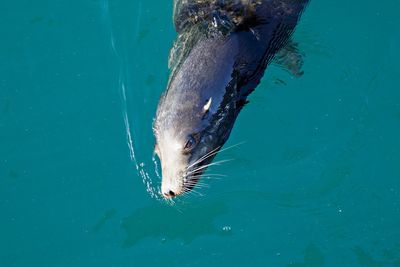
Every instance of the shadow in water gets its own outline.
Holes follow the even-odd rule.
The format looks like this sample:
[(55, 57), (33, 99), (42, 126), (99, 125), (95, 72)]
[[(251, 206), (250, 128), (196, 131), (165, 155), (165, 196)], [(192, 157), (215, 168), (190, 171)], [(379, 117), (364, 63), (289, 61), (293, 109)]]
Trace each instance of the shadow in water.
[(386, 248), (382, 251), (377, 251), (375, 247), (372, 251), (368, 251), (364, 249), (359, 246), (354, 247), (352, 250), (354, 253), (360, 266), (377, 267), (385, 266), (389, 266), (400, 267), (400, 244), (398, 244), (393, 247)]
[(104, 225), (116, 215), (116, 210), (114, 209), (112, 209), (105, 212), (105, 213), (96, 224), (93, 228), (93, 232), (97, 233), (98, 232), (102, 229)]
[(123, 247), (130, 247), (134, 245), (144, 238), (151, 237), (159, 238), (166, 241), (176, 239), (180, 239), (185, 243), (189, 243), (199, 237), (206, 235), (229, 235), (230, 233), (223, 230), (215, 225), (216, 218), (228, 212), (228, 208), (226, 204), (222, 202), (211, 202), (209, 203), (203, 203), (193, 206), (181, 211), (174, 207), (167, 206), (164, 204), (158, 203), (151, 206), (139, 209), (123, 220), (122, 227), (126, 233), (126, 238), (123, 243)]
[(300, 263), (292, 263), (286, 266), (294, 267), (292, 266), (299, 267), (320, 267), (324, 266), (325, 258), (323, 254), (319, 248), (315, 245), (314, 244), (310, 244), (304, 251), (304, 262)]
[(360, 247), (356, 246), (358, 247), (353, 248), (353, 252), (354, 252), (360, 265), (363, 266), (374, 267), (378, 267), (383, 266), (383, 263), (376, 260), (368, 253)]

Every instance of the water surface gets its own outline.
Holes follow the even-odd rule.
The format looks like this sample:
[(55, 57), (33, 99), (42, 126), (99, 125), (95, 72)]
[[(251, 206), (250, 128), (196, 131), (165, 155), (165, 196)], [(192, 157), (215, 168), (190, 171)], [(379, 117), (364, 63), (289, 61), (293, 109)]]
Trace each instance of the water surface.
[(152, 157), (154, 141), (151, 128), (158, 99), (168, 80), (167, 57), (175, 35), (171, 19), (172, 1), (83, 0), (79, 1), (29, 1), (19, 0), (0, 3), (0, 175), (0, 266), (296, 266), (400, 266), (400, 138), (400, 72), (398, 67), (400, 40), (399, 2), (393, 1), (313, 1), (305, 13), (294, 37), (306, 55), (303, 77), (295, 78), (275, 65), (269, 68), (261, 84), (250, 97), (250, 103), (240, 115), (227, 146), (244, 143), (221, 154), (219, 158), (236, 160), (209, 171), (228, 175), (225, 179), (207, 181), (211, 188), (198, 191), (205, 196), (194, 195), (172, 207), (158, 200), (156, 196), (160, 181), (155, 172)]

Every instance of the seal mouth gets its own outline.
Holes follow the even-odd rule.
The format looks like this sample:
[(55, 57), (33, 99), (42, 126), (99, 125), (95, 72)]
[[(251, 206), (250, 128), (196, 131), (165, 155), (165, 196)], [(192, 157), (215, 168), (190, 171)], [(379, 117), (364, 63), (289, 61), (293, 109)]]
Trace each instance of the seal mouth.
[(192, 191), (196, 194), (202, 196), (201, 193), (194, 190), (195, 187), (203, 188), (207, 188), (210, 186), (206, 183), (199, 180), (204, 179), (220, 179), (220, 177), (226, 177), (226, 175), (215, 173), (206, 173), (209, 167), (215, 166), (219, 166), (225, 163), (234, 160), (232, 159), (224, 159), (214, 162), (213, 161), (216, 156), (221, 152), (239, 146), (245, 142), (241, 142), (234, 145), (227, 147), (223, 149), (219, 146), (211, 150), (197, 159), (194, 160), (185, 167), (183, 167), (186, 171), (180, 171), (178, 176), (171, 176), (176, 178), (171, 179), (167, 179), (166, 186), (162, 186), (162, 196), (166, 199), (171, 199), (180, 196), (188, 195)]
[(181, 181), (179, 190), (174, 191), (172, 190), (168, 190), (165, 192), (163, 192), (163, 197), (167, 199), (171, 199), (176, 197), (185, 195), (192, 191), (196, 186), (203, 175), (205, 170), (206, 169), (203, 169), (198, 171), (192, 172), (194, 171), (188, 171), (188, 173), (181, 177)]
[(191, 192), (201, 194), (193, 189), (197, 186), (208, 187), (207, 185), (200, 182), (206, 171), (211, 164), (213, 157), (213, 156), (207, 158), (202, 158), (194, 163), (187, 167), (185, 172), (181, 172), (179, 176), (174, 180), (176, 181), (175, 186), (166, 186), (162, 192), (163, 198), (170, 199), (175, 198), (181, 196), (187, 195)]
[[(218, 165), (229, 160), (223, 160), (213, 163), (213, 160), (220, 150), (220, 145), (210, 151), (189, 163), (184, 172), (181, 172), (177, 178), (180, 182), (175, 183), (175, 187), (170, 185), (171, 186), (166, 186), (162, 192), (163, 197), (167, 199), (171, 199), (176, 197), (181, 196), (187, 195), (193, 191), (196, 194), (203, 195), (193, 189), (197, 186), (202, 187), (209, 187), (207, 184), (200, 182), (206, 171), (210, 166)], [(218, 175), (217, 173), (213, 175)]]

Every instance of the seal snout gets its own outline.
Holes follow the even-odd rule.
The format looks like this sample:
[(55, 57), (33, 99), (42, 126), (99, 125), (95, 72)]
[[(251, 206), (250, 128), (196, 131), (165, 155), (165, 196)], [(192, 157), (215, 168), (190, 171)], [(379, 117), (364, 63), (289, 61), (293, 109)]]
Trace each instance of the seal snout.
[(176, 194), (171, 190), (167, 191), (169, 192), (165, 192), (163, 193), (164, 197), (169, 198), (171, 198), (175, 197)]
[(162, 186), (162, 193), (163, 197), (168, 199), (173, 198), (179, 195), (180, 193), (180, 188), (175, 188), (172, 186), (168, 186)]
[(180, 183), (181, 179), (179, 179), (179, 176), (167, 176), (163, 177), (161, 188), (161, 192), (163, 197), (168, 199), (176, 197), (181, 194), (182, 190), (181, 181)]

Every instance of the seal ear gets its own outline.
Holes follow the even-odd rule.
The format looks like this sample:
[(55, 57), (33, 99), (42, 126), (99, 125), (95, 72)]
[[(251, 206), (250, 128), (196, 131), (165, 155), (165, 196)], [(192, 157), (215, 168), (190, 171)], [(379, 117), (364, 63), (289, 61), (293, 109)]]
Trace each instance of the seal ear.
[(211, 96), (203, 107), (203, 111), (202, 109), (203, 113), (202, 120), (206, 118), (209, 113), (210, 108), (212, 103), (212, 98)]
[(212, 101), (212, 97), (210, 97), (208, 101), (206, 103), (203, 108), (203, 110), (206, 114), (208, 112), (211, 106)]

